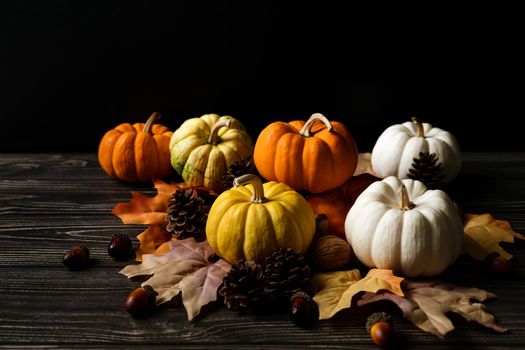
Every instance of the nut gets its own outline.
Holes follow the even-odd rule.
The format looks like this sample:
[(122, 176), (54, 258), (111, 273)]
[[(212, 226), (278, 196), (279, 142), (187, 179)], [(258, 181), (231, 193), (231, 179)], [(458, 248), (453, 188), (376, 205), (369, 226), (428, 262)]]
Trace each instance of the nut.
[(334, 235), (328, 235), (320, 237), (314, 241), (311, 247), (311, 259), (313, 264), (317, 269), (324, 270), (335, 270), (340, 268), (347, 264), (350, 260), (352, 255), (352, 250), (349, 244), (344, 240)]
[(152, 312), (155, 306), (156, 297), (156, 293), (151, 287), (146, 285), (146, 286), (137, 288), (130, 293), (126, 300), (124, 305), (127, 312), (134, 317), (142, 317), (147, 315)]
[(112, 257), (117, 260), (124, 260), (130, 257), (132, 250), (132, 244), (131, 240), (127, 234), (117, 233), (112, 238), (110, 243), (108, 247), (108, 254)]
[(393, 342), (393, 328), (392, 317), (388, 313), (384, 312), (377, 312), (372, 314), (367, 318), (366, 327), (367, 332), (369, 333), (372, 340), (376, 345), (382, 348), (386, 348), (391, 346)]
[(63, 264), (69, 268), (73, 270), (77, 270), (82, 269), (88, 266), (89, 264), (90, 253), (88, 248), (84, 246), (75, 246), (70, 249), (63, 257)]
[(489, 272), (496, 274), (508, 274), (512, 271), (513, 267), (512, 262), (504, 258), (496, 252), (489, 255), (485, 258), (485, 264)]
[(319, 315), (319, 311), (316, 303), (311, 298), (307, 293), (301, 291), (296, 293), (290, 298), (289, 313), (290, 319), (296, 324), (301, 327), (306, 327), (310, 326), (318, 319)]

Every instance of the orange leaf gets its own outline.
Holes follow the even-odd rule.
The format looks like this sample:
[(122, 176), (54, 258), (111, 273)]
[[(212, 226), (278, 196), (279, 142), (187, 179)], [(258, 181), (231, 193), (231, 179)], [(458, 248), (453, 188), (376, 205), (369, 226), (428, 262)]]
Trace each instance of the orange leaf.
[(171, 195), (182, 184), (167, 184), (159, 180), (155, 180), (154, 185), (158, 192), (155, 197), (150, 197), (136, 192), (132, 192), (132, 199), (127, 203), (118, 203), (111, 212), (120, 218), (124, 224), (160, 224), (164, 223), (168, 203)]
[(161, 225), (155, 224), (156, 225), (151, 225), (144, 231), (137, 236), (138, 241), (139, 240), (140, 244), (135, 253), (137, 261), (142, 261), (142, 255), (147, 254), (157, 253), (157, 250), (166, 242), (170, 241), (173, 235), (165, 230), (165, 225)]
[(334, 316), (338, 312), (343, 309), (351, 307), (353, 297), (360, 292), (366, 292), (375, 293), (380, 290), (387, 290), (400, 296), (404, 295), (400, 285), (405, 279), (394, 275), (391, 270), (381, 269), (371, 269), (365, 277), (361, 279), (360, 271), (355, 269), (348, 271), (340, 271), (325, 273), (321, 273), (314, 275), (313, 280), (320, 288), (313, 298), (319, 307), (319, 319), (328, 319)]
[(154, 252), (155, 255), (160, 256), (164, 255), (171, 250), (172, 246), (172, 241), (180, 241), (175, 238), (172, 237), (171, 240), (169, 240), (161, 244)]
[(483, 260), (492, 253), (497, 253), (507, 260), (511, 259), (512, 255), (505, 251), (498, 243), (502, 242), (514, 243), (514, 238), (525, 239), (524, 236), (512, 230), (511, 226), (508, 221), (500, 220), (496, 220), (492, 215), (488, 214), (474, 215), (476, 214), (465, 214), (464, 228), (465, 246), (465, 251), (475, 259), (479, 260)]
[(171, 240), (172, 236), (165, 228), (166, 226), (165, 218), (169, 200), (173, 192), (184, 184), (168, 184), (159, 180), (154, 180), (154, 185), (157, 191), (157, 195), (153, 197), (146, 196), (136, 192), (132, 192), (132, 199), (127, 203), (118, 203), (111, 212), (121, 219), (124, 224), (146, 224), (151, 226), (137, 236), (140, 243), (139, 247), (136, 251), (136, 261), (142, 261), (142, 255), (155, 253), (160, 255), (167, 249), (160, 249), (164, 243)]

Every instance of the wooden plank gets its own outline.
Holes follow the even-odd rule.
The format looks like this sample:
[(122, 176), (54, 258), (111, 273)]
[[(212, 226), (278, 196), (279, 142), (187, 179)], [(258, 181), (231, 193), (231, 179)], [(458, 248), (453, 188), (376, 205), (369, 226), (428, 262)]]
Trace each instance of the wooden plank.
[[(321, 322), (311, 329), (300, 329), (290, 322), (285, 314), (269, 315), (241, 315), (222, 309), (211, 312), (194, 322), (187, 322), (184, 310), (180, 308), (167, 308), (146, 319), (133, 319), (126, 314), (122, 307), (123, 300), (136, 284), (117, 274), (114, 269), (91, 269), (73, 272), (65, 269), (40, 268), (34, 270), (2, 269), (1, 274), (8, 281), (0, 290), (2, 296), (0, 314), (0, 343), (36, 344), (49, 342), (66, 344), (80, 341), (92, 344), (121, 342), (157, 344), (175, 343), (182, 344), (274, 344), (321, 344), (331, 347), (343, 343), (362, 347), (368, 345), (369, 341), (364, 329), (365, 316), (370, 312), (370, 308), (342, 312), (335, 319)], [(504, 300), (497, 300), (489, 304), (489, 308), (497, 312), (502, 323), (512, 325), (513, 333), (505, 335), (495, 334), (478, 326), (459, 321), (459, 327), (442, 342), (468, 345), (474, 339), (493, 346), (500, 342), (515, 343), (524, 337), (525, 320), (522, 320), (524, 297), (522, 293), (507, 293)], [(395, 316), (396, 331), (409, 343), (431, 346), (438, 340), (418, 330), (402, 318)], [(523, 281), (518, 285), (514, 284), (516, 288), (523, 288)]]
[[(107, 255), (106, 251), (111, 235), (116, 232), (128, 232), (134, 236), (144, 228), (139, 225), (123, 225), (110, 211), (116, 203), (129, 200), (132, 190), (153, 194), (151, 185), (134, 186), (111, 179), (100, 170), (94, 154), (0, 154), (0, 277), (0, 346), (36, 348), (56, 345), (71, 348), (147, 348), (182, 347), (190, 349), (205, 349), (225, 347), (232, 349), (310, 349), (374, 348), (364, 330), (364, 319), (376, 306), (342, 312), (333, 319), (320, 322), (312, 329), (300, 329), (289, 321), (286, 313), (274, 315), (239, 315), (222, 308), (216, 308), (194, 322), (188, 322), (183, 308), (170, 306), (145, 319), (133, 319), (126, 314), (122, 305), (126, 295), (140, 283), (117, 274), (127, 262), (116, 262)], [(502, 324), (511, 328), (512, 333), (500, 335), (455, 317), (458, 327), (442, 341), (419, 330), (397, 314), (395, 320), (399, 348), (414, 349), (484, 348), (507, 349), (520, 347), (525, 336), (525, 293), (519, 292), (525, 289), (525, 244), (514, 244), (509, 249), (515, 256), (515, 270), (511, 276), (498, 277), (487, 274), (479, 263), (465, 256), (444, 273), (443, 278), (459, 285), (477, 287), (496, 293), (500, 298), (486, 304)], [(525, 153), (505, 154), (466, 154), (462, 174), (447, 190), (467, 213), (490, 212), (503, 219), (509, 220), (517, 231), (525, 232)], [(75, 243), (89, 246), (96, 261), (95, 265), (83, 271), (70, 271), (61, 264), (62, 254)], [(390, 304), (382, 306), (395, 310)]]

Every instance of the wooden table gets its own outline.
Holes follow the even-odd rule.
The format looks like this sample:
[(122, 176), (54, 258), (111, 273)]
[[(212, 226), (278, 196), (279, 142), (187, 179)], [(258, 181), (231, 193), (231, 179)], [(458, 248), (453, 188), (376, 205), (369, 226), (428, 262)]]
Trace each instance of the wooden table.
[[(153, 194), (151, 186), (139, 187), (115, 181), (104, 174), (98, 165), (95, 154), (0, 154), (0, 346), (33, 348), (58, 346), (70, 348), (168, 348), (210, 349), (215, 348), (242, 349), (375, 349), (364, 329), (366, 310), (354, 309), (338, 314), (334, 319), (320, 322), (311, 329), (300, 329), (290, 322), (286, 314), (260, 316), (254, 315), (239, 315), (224, 308), (218, 308), (193, 322), (188, 322), (183, 308), (166, 308), (145, 319), (134, 319), (124, 311), (123, 302), (130, 291), (139, 286), (117, 273), (127, 262), (116, 262), (107, 255), (107, 245), (115, 232), (126, 232), (133, 236), (143, 230), (142, 226), (123, 225), (111, 212), (116, 203), (128, 201), (132, 190)], [(496, 293), (500, 298), (487, 303), (489, 310), (494, 313), (501, 324), (510, 328), (510, 333), (501, 335), (453, 316), (457, 328), (442, 340), (421, 331), (400, 316), (394, 316), (398, 339), (397, 348), (418, 349), (469, 349), (480, 348), (513, 349), (525, 347), (525, 244), (517, 243), (508, 247), (515, 256), (515, 270), (511, 276), (493, 276), (484, 271), (481, 264), (464, 256), (443, 275), (443, 279), (459, 285), (476, 287)], [(525, 233), (525, 153), (500, 154), (469, 153), (464, 155), (464, 166), (460, 177), (451, 185), (449, 192), (467, 213), (491, 213), (498, 218), (508, 220), (518, 232)], [(62, 256), (72, 245), (88, 245), (95, 261), (94, 266), (83, 271), (70, 271), (62, 265)]]

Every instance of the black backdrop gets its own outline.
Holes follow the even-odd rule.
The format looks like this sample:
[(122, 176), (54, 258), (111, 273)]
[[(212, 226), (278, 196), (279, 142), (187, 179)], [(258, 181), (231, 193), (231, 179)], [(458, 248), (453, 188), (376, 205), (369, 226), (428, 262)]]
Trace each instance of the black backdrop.
[(325, 1), (312, 4), (262, 1), (216, 2), (182, 1), (2, 1), (0, 3), (0, 151), (95, 151), (103, 132), (124, 121), (143, 121), (155, 110), (163, 115), (162, 123), (175, 130), (184, 119), (212, 112), (232, 115), (243, 121), (254, 138), (263, 127), (274, 120), (305, 119), (315, 111), (347, 124), (362, 151), (370, 150), (382, 130), (391, 124), (406, 121), (412, 114), (454, 133), (464, 150), (525, 150), (520, 129), (512, 126), (524, 111), (516, 102), (523, 97), (516, 68), (524, 60), (517, 54), (522, 43), (519, 10), (498, 5), (453, 5), (391, 4), (387, 6), (360, 5), (349, 2)]

